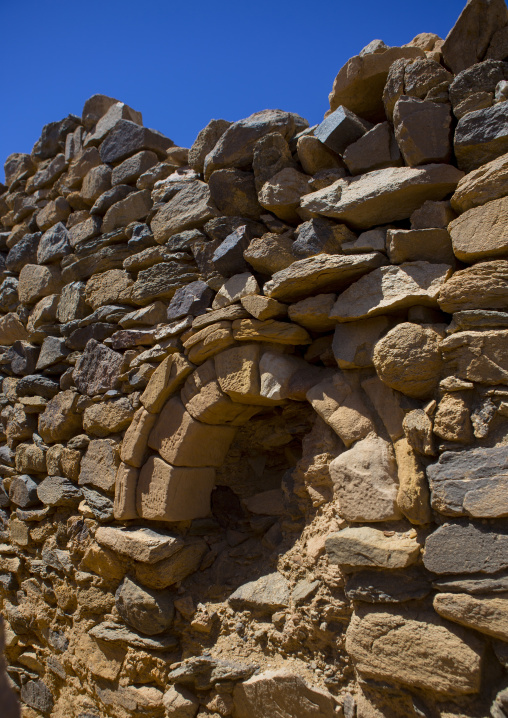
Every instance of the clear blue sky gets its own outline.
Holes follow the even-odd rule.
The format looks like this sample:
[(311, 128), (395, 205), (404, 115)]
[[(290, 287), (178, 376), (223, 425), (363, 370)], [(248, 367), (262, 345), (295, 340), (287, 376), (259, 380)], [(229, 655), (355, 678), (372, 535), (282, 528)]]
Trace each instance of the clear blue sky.
[(11, 152), (30, 152), (43, 125), (72, 113), (80, 115), (84, 101), (95, 92), (118, 98), (143, 113), (144, 124), (164, 132), (179, 145), (190, 146), (198, 133), (212, 117), (234, 121), (262, 109), (277, 108), (299, 112), (313, 124), (320, 121), (328, 106), (327, 97), (340, 66), (373, 39), (379, 38), (391, 46), (409, 42), (418, 32), (435, 32), (444, 38), (465, 5), (465, 0), (392, 0), (384, 3), (377, 0), (258, 0), (254, 3), (243, 0), (179, 0), (84, 0), (0, 0), (1, 58), (0, 165)]

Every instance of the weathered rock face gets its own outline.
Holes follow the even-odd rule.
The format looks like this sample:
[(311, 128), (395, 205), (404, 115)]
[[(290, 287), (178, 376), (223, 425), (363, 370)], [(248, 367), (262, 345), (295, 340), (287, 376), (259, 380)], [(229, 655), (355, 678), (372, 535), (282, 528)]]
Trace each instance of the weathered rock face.
[[(330, 99), (331, 111), (315, 126), (284, 110), (265, 110), (235, 122), (212, 120), (188, 150), (143, 125), (141, 114), (116, 99), (96, 94), (86, 102), (81, 118), (72, 115), (45, 127), (31, 154), (8, 157), (0, 197), (0, 646), (4, 638), (7, 673), (28, 718), (224, 717), (241, 718), (444, 718), (506, 715), (508, 558), (508, 292), (506, 99), (508, 95), (508, 14), (503, 0), (471, 0), (446, 40), (425, 32), (400, 49), (375, 39), (338, 73)], [(0, 656), (0, 697), (6, 682)]]

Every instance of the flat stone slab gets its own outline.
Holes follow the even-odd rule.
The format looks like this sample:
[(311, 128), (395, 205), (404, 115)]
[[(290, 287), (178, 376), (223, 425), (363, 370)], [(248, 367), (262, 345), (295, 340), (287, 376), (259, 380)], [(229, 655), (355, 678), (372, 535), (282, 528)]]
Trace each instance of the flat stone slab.
[(420, 600), (429, 594), (431, 590), (431, 584), (423, 572), (415, 570), (403, 571), (380, 571), (369, 570), (358, 572), (347, 578), (345, 593), (350, 600), (361, 601), (372, 604), (383, 603), (400, 603), (412, 600)]
[(436, 463), (426, 468), (431, 490), (431, 504), (434, 509), (448, 516), (471, 516), (481, 518), (494, 518), (508, 516), (508, 447), (500, 446), (493, 448), (481, 448), (457, 452), (444, 452)]
[(439, 593), (434, 597), (433, 606), (436, 612), (444, 618), (458, 623), (464, 626), (504, 641), (508, 641), (508, 597), (485, 597), (471, 596), (467, 594)]
[(262, 577), (256, 581), (250, 582), (239, 587), (228, 599), (232, 606), (239, 609), (250, 609), (265, 613), (273, 612), (275, 610), (288, 607), (290, 595), (289, 585), (286, 579), (280, 573), (273, 573)]
[(384, 531), (367, 527), (353, 527), (331, 534), (324, 540), (330, 563), (339, 565), (345, 569), (352, 568), (374, 568), (397, 569), (404, 568), (416, 562), (420, 553), (420, 546), (416, 539), (405, 535), (397, 534), (387, 536)]
[(508, 533), (498, 532), (491, 527), (480, 526), (473, 524), (449, 524), (440, 527), (427, 538), (423, 558), (424, 565), (430, 571), (437, 574), (468, 574), (479, 573), (492, 574), (508, 568)]
[(131, 528), (99, 527), (95, 536), (98, 543), (109, 548), (117, 553), (127, 556), (135, 560), (151, 564), (169, 557), (178, 551), (184, 544), (182, 538), (146, 528)]
[(391, 167), (370, 172), (353, 178), (341, 179), (324, 189), (305, 195), (301, 201), (302, 208), (312, 213), (341, 220), (354, 229), (365, 229), (407, 218), (427, 200), (441, 200), (454, 191), (460, 179), (464, 176), (462, 172), (451, 165), (443, 164), (428, 164), (416, 168), (404, 167)]
[(110, 622), (105, 622), (95, 626), (89, 631), (89, 635), (94, 638), (113, 643), (125, 643), (139, 649), (160, 651), (165, 650), (175, 650), (178, 646), (178, 642), (175, 636), (169, 635), (160, 635), (156, 637), (151, 637), (142, 635), (127, 628), (123, 625)]
[(322, 254), (296, 261), (287, 268), (275, 273), (270, 281), (265, 284), (263, 289), (265, 295), (282, 301), (295, 302), (317, 294), (342, 291), (353, 282), (369, 272), (386, 263), (384, 256), (379, 253), (350, 255), (330, 255)]

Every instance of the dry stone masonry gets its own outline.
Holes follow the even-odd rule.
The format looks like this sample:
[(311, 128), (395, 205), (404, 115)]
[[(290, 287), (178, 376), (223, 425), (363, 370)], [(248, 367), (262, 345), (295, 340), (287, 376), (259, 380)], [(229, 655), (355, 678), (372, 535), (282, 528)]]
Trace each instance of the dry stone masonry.
[(188, 150), (142, 124), (141, 113), (112, 98), (95, 94), (81, 112), (45, 126), (31, 153), (8, 156), (0, 192), (0, 603), (5, 664), (0, 670), (1, 715), (18, 716), (13, 697), (17, 693), (24, 718), (502, 718), (508, 717), (508, 10), (503, 0), (470, 0), (446, 40), (425, 32), (401, 48), (373, 41), (339, 71), (330, 94), (330, 109), (317, 127), (291, 111), (265, 110), (239, 121), (211, 120)]

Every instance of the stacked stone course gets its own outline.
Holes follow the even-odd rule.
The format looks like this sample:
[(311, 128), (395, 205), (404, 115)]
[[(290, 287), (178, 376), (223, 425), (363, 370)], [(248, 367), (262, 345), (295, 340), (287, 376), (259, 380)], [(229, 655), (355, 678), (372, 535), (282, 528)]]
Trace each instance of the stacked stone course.
[(400, 48), (373, 41), (339, 71), (330, 96), (330, 111), (315, 128), (296, 113), (268, 109), (236, 122), (212, 119), (188, 150), (142, 124), (141, 114), (113, 98), (95, 94), (81, 112), (45, 126), (31, 153), (7, 157), (0, 199), (0, 596), (7, 673), (0, 675), (0, 695), (9, 683), (21, 701), (24, 718), (131, 718), (140, 714), (155, 718), (479, 718), (508, 716), (508, 152), (508, 10), (503, 0), (470, 0), (445, 41), (427, 32)]

